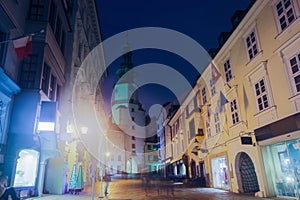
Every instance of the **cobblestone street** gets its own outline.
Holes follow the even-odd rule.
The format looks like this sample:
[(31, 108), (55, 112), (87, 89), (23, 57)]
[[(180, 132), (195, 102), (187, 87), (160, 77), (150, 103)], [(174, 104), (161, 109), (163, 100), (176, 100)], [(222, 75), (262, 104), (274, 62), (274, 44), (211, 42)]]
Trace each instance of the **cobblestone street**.
[[(160, 200), (174, 199), (183, 200), (245, 200), (269, 200), (274, 199), (279, 200), (279, 198), (261, 198), (250, 196), (235, 194), (227, 191), (210, 188), (188, 188), (183, 186), (179, 184), (172, 187), (168, 187), (164, 184), (163, 186), (157, 182), (151, 182), (151, 187), (146, 189), (143, 186), (141, 180), (131, 179), (126, 180), (118, 179), (113, 179), (109, 186), (108, 195), (102, 198), (99, 198), (99, 192), (100, 184), (98, 181), (95, 185), (95, 194), (94, 199), (113, 200), (153, 200), (151, 199)], [(84, 192), (82, 192), (78, 195), (64, 194), (66, 195), (46, 195), (42, 197), (31, 198), (30, 200), (59, 200), (61, 199), (88, 200), (92, 199), (91, 187), (87, 187)]]

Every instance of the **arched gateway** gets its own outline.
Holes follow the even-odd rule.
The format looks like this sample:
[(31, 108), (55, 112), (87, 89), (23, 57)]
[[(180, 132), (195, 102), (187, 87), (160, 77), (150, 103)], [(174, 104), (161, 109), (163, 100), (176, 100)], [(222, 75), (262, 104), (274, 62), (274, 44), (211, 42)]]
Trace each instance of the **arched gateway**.
[(235, 164), (236, 168), (236, 171), (239, 189), (239, 192), (244, 193), (254, 193), (259, 191), (259, 187), (257, 177), (255, 170), (254, 165), (249, 155), (244, 152), (241, 152), (237, 155)]

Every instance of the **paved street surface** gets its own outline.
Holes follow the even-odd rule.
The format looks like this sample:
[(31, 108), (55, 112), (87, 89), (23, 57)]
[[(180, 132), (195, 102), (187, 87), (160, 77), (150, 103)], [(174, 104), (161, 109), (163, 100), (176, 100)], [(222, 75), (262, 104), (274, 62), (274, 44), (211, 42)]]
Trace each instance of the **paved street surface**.
[[(179, 184), (168, 184), (165, 182), (151, 181), (150, 187), (143, 187), (147, 184), (143, 184), (141, 180), (133, 179), (124, 180), (120, 179), (113, 179), (109, 186), (108, 195), (102, 198), (99, 198), (99, 192), (100, 184), (98, 181), (95, 185), (95, 196), (94, 200), (98, 199), (99, 200), (103, 199), (104, 200), (164, 200), (172, 199), (185, 200), (261, 200), (269, 200), (273, 199), (280, 200), (277, 198), (261, 198), (236, 194), (226, 191), (209, 188), (197, 188), (185, 187)], [(91, 191), (91, 187), (87, 187), (84, 192), (82, 192), (78, 195), (64, 194), (66, 195), (46, 195), (42, 197), (31, 198), (30, 200), (62, 200), (66, 199), (75, 200), (92, 200)]]

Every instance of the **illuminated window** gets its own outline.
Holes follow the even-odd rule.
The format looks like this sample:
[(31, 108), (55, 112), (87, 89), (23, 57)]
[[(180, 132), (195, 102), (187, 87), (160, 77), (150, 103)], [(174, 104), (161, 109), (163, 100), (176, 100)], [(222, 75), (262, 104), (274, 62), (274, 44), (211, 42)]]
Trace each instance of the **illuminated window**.
[(255, 30), (254, 30), (246, 37), (245, 41), (248, 55), (249, 60), (252, 60), (259, 52), (258, 42)]
[(239, 118), (238, 111), (237, 102), (235, 98), (234, 100), (230, 102), (231, 109), (232, 123), (233, 124), (235, 124), (239, 122)]
[(232, 74), (230, 61), (228, 58), (224, 64), (224, 68), (226, 80), (226, 82), (229, 82), (232, 78)]
[(257, 105), (260, 112), (261, 111), (269, 107), (269, 102), (266, 88), (264, 79), (261, 79), (260, 81), (255, 84), (255, 92), (257, 101)]
[(277, 23), (281, 31), (285, 30), (294, 20), (295, 22), (296, 17), (295, 13), (295, 9), (293, 5), (293, 1), (291, 0), (279, 0), (275, 7), (275, 11), (277, 20)]

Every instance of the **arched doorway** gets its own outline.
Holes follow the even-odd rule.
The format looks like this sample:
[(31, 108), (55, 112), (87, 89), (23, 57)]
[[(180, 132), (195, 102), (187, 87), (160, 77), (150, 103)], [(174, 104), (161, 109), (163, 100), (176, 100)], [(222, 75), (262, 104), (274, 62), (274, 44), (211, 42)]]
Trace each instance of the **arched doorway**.
[(127, 164), (127, 168), (126, 172), (129, 173), (138, 173), (138, 168), (136, 160), (134, 157), (132, 157), (127, 161), (126, 166)]
[(239, 191), (241, 193), (254, 193), (259, 191), (259, 187), (257, 177), (255, 170), (254, 165), (249, 155), (244, 152), (242, 152), (238, 154), (236, 158), (236, 172), (238, 181)]
[(19, 157), (17, 161), (16, 170), (13, 186), (16, 187), (21, 187), (25, 186), (30, 187), (35, 186), (37, 174), (38, 174), (38, 168), (39, 154), (40, 153), (35, 150), (31, 149), (24, 149), (20, 151), (18, 155)]
[(191, 162), (190, 166), (191, 164), (191, 174), (192, 178), (196, 178), (197, 174), (196, 169), (196, 164), (194, 160), (192, 158)]

